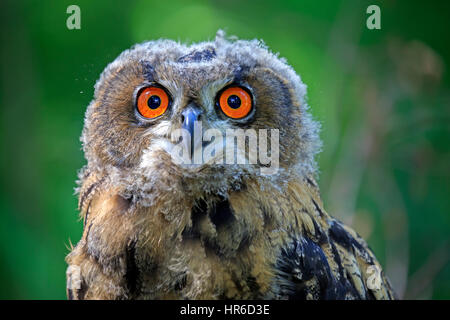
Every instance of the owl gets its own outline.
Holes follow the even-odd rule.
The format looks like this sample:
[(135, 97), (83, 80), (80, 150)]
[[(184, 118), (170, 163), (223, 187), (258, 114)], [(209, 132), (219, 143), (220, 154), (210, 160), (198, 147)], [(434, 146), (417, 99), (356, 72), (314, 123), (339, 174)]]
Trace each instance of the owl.
[(327, 213), (320, 198), (315, 157), (320, 150), (319, 125), (311, 116), (306, 100), (306, 86), (288, 63), (271, 52), (262, 41), (230, 38), (219, 30), (214, 40), (188, 45), (164, 39), (139, 44), (125, 51), (104, 70), (95, 86), (94, 99), (87, 108), (81, 140), (87, 163), (79, 174), (79, 208), (84, 226), (82, 238), (67, 256), (67, 294), (69, 299), (394, 299), (395, 295), (380, 265), (364, 240), (354, 231)]

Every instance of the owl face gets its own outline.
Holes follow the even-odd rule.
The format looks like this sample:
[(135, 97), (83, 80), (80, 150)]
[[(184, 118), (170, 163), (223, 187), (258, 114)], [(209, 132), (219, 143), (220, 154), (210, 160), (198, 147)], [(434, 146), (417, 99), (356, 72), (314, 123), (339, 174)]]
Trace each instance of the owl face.
[[(88, 164), (103, 168), (112, 168), (129, 174), (142, 175), (159, 182), (167, 180), (168, 186), (181, 179), (190, 185), (197, 184), (204, 186), (220, 180), (227, 186), (232, 182), (239, 184), (244, 176), (255, 176), (262, 163), (239, 165), (221, 163), (215, 159), (205, 163), (180, 163), (174, 160), (174, 153), (180, 145), (191, 160), (198, 148), (202, 150), (215, 141), (203, 141), (202, 134), (194, 134), (194, 125), (201, 124), (200, 133), (210, 130), (223, 133), (224, 139), (228, 130), (274, 130), (278, 132), (278, 161), (281, 171), (310, 172), (314, 170), (314, 154), (318, 151), (319, 143), (317, 135), (318, 127), (307, 111), (305, 100), (305, 86), (290, 66), (273, 54), (259, 41), (228, 41), (220, 31), (215, 40), (188, 46), (168, 40), (152, 41), (138, 45), (124, 52), (104, 70), (95, 87), (95, 96), (87, 111), (82, 140)], [(190, 132), (190, 137), (175, 133)], [(267, 137), (267, 142), (271, 147), (271, 140)]]

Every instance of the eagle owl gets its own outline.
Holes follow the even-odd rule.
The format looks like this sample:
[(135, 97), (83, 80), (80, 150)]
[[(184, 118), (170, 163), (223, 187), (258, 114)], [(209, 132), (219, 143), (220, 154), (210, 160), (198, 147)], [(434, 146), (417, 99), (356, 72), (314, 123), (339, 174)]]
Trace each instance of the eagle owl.
[[(312, 118), (305, 99), (306, 87), (292, 68), (258, 40), (247, 41), (228, 38), (220, 30), (213, 41), (187, 45), (168, 40), (148, 41), (125, 51), (103, 71), (95, 87), (94, 99), (88, 106), (81, 140), (87, 163), (79, 174), (79, 207), (84, 225), (83, 237), (67, 256), (67, 294), (69, 299), (393, 299), (394, 293), (378, 262), (364, 240), (351, 229), (329, 215), (324, 209), (316, 180), (315, 156), (321, 145), (318, 135), (319, 125)], [(224, 153), (225, 143), (218, 138), (211, 160), (197, 163), (179, 162), (174, 154), (177, 146), (189, 161), (197, 150), (211, 146), (216, 140), (201, 138), (207, 130), (222, 133), (239, 131), (267, 132), (258, 136), (256, 149), (260, 152), (265, 140), (276, 157), (277, 169), (265, 174), (268, 164), (261, 161), (237, 163), (220, 162), (216, 156)], [(249, 156), (250, 137), (245, 137), (245, 142), (230, 150)], [(200, 121), (202, 130), (195, 132), (195, 127)], [(177, 130), (185, 135), (176, 135)]]

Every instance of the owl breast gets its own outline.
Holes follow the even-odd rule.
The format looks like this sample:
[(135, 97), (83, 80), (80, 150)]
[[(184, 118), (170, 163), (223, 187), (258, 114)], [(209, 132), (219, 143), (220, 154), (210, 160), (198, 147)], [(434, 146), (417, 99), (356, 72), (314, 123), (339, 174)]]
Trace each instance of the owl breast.
[[(228, 200), (221, 197), (214, 197), (214, 201), (202, 199), (195, 203), (190, 212), (186, 212), (190, 217), (180, 233), (165, 243), (163, 250), (151, 250), (147, 245), (140, 247), (139, 240), (133, 244), (134, 255), (138, 257), (147, 256), (149, 261), (144, 262), (140, 267), (138, 262), (130, 260), (126, 265), (135, 265), (138, 273), (143, 273), (132, 280), (137, 282), (131, 286), (140, 290), (136, 293), (140, 296), (148, 298), (216, 299), (238, 299), (263, 298), (269, 288), (269, 276), (270, 272), (267, 250), (264, 246), (264, 242), (254, 241), (259, 236), (248, 219), (256, 217), (245, 217), (241, 214), (235, 212), (240, 208), (233, 208), (231, 202), (235, 200), (237, 206), (241, 205), (239, 197), (232, 197)], [(261, 272), (265, 264), (267, 268), (266, 272)], [(153, 239), (156, 233), (150, 231)], [(252, 207), (259, 207), (255, 202)], [(258, 225), (265, 224), (261, 220)], [(147, 266), (153, 264), (149, 270)]]

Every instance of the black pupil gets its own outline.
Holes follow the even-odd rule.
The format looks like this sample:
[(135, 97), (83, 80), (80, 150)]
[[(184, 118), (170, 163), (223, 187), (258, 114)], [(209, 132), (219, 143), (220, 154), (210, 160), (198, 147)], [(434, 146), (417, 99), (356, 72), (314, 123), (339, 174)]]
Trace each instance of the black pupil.
[(147, 103), (149, 108), (154, 109), (158, 108), (160, 106), (161, 102), (161, 101), (160, 97), (156, 95), (152, 95), (151, 98), (150, 96)]
[(228, 97), (227, 102), (230, 108), (236, 109), (240, 107), (241, 105), (241, 100), (238, 96), (234, 95), (232, 95)]

